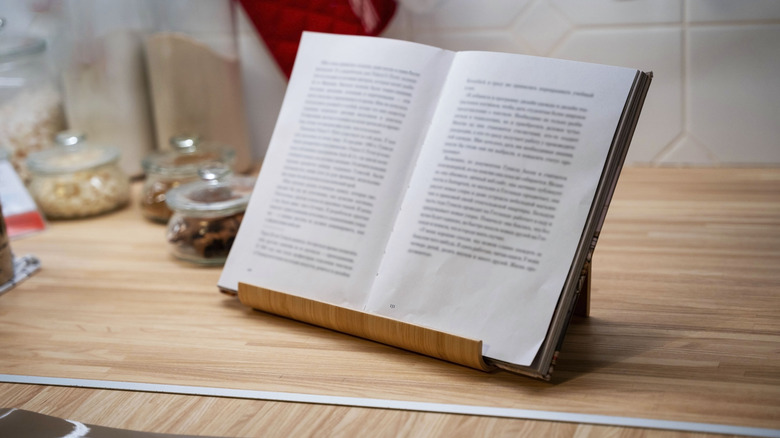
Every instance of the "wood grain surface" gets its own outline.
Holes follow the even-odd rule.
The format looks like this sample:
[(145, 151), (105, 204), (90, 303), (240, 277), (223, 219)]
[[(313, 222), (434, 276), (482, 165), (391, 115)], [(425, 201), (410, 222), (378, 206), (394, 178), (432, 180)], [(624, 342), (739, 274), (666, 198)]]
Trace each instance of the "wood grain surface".
[[(780, 169), (673, 169), (625, 168), (594, 256), (590, 318), (573, 321), (551, 382), (542, 382), (504, 372), (486, 373), (249, 309), (232, 297), (216, 292), (219, 269), (196, 267), (176, 260), (167, 253), (163, 226), (145, 222), (136, 206), (102, 217), (78, 221), (53, 222), (47, 232), (11, 242), (16, 254), (32, 253), (42, 258), (43, 270), (0, 298), (0, 373), (7, 374), (200, 386), (599, 414), (780, 429)], [(0, 407), (15, 407), (99, 425), (171, 433), (236, 436), (303, 434), (319, 430), (346, 435), (369, 427), (388, 436), (416, 434), (522, 434), (529, 431), (546, 434), (645, 436), (642, 430), (534, 421), (292, 403), (13, 384), (0, 384)]]
[(273, 314), (404, 349), (484, 371), (492, 370), (485, 362), (482, 355), (482, 342), (415, 325), (378, 315), (261, 288), (239, 282), (238, 297), (241, 303), (257, 310)]

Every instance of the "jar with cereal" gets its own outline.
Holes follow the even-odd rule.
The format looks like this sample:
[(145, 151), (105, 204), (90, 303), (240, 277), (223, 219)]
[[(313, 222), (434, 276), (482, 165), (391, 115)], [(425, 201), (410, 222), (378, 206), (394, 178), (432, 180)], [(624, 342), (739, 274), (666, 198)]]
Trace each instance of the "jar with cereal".
[(173, 212), (167, 228), (167, 238), (174, 256), (180, 259), (202, 265), (223, 265), (236, 236), (257, 178), (244, 176), (235, 176), (224, 163), (213, 163), (203, 167), (198, 171), (202, 180), (182, 185), (169, 191), (166, 202)]
[(170, 139), (171, 150), (154, 153), (146, 157), (142, 163), (146, 176), (141, 196), (141, 206), (144, 216), (151, 221), (165, 223), (169, 220), (172, 214), (166, 203), (166, 194), (169, 190), (182, 184), (199, 180), (198, 169), (206, 163), (217, 162), (225, 164), (232, 169), (235, 153), (232, 149), (210, 142), (203, 141), (198, 135), (178, 135)]
[(83, 133), (72, 131), (65, 131), (56, 135), (54, 147), (30, 155), (27, 160), (27, 165), (32, 174), (29, 190), (41, 210), (49, 219), (68, 219), (88, 217), (115, 210), (127, 204), (129, 200), (129, 178), (117, 165), (120, 155), (117, 149), (90, 144)]

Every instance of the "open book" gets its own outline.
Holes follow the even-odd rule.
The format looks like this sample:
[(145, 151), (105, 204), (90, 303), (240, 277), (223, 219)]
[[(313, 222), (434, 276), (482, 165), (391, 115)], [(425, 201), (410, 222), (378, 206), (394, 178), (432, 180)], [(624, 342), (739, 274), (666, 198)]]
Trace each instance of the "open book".
[(222, 290), (235, 291), (242, 283), (480, 341), (483, 355), (491, 364), (536, 377), (548, 377), (553, 356), (563, 336), (576, 295), (583, 267), (589, 261), (652, 75), (631, 69), (504, 53), (454, 52), (415, 43), (381, 38), (305, 33), (265, 160), (245, 216), (218, 283)]

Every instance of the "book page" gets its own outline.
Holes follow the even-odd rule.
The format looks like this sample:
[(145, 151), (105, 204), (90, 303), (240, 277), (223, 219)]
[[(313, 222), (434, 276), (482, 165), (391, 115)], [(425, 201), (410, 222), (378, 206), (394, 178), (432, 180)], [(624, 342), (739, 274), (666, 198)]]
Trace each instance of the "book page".
[(482, 340), (485, 356), (521, 365), (530, 365), (543, 341), (576, 251), (615, 130), (635, 75), (635, 70), (533, 57), (481, 52), (465, 52), (457, 54), (413, 175), (366, 310), (465, 337)]
[(264, 163), (243, 221), (219, 282), (220, 287), (235, 291), (239, 281), (274, 290), (361, 309), (374, 278), (422, 140), (453, 56), (452, 52), (408, 42), (375, 38), (306, 33), (301, 42), (294, 69)]

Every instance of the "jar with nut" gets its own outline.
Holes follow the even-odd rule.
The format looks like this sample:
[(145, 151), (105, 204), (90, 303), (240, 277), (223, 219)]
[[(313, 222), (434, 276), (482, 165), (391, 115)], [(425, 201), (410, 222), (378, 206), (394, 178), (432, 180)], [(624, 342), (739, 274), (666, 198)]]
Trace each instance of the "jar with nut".
[(32, 154), (27, 158), (27, 165), (32, 175), (29, 189), (39, 208), (49, 219), (67, 219), (88, 217), (115, 210), (127, 204), (130, 196), (128, 176), (117, 166), (120, 154), (117, 149), (88, 143), (84, 134), (73, 131), (64, 131), (56, 135), (55, 147)]
[(165, 223), (170, 219), (172, 212), (166, 203), (166, 192), (182, 184), (199, 180), (198, 169), (206, 163), (215, 162), (223, 163), (232, 169), (235, 154), (232, 149), (213, 143), (202, 141), (198, 135), (180, 135), (170, 138), (171, 150), (154, 153), (146, 157), (142, 163), (146, 176), (141, 196), (141, 206), (144, 216), (151, 221)]
[(225, 163), (211, 163), (200, 168), (198, 172), (201, 180), (182, 185), (167, 192), (166, 203), (174, 213), (168, 223), (167, 236), (173, 255), (180, 259), (203, 265), (223, 265), (236, 236), (256, 180), (254, 177), (235, 176)]

